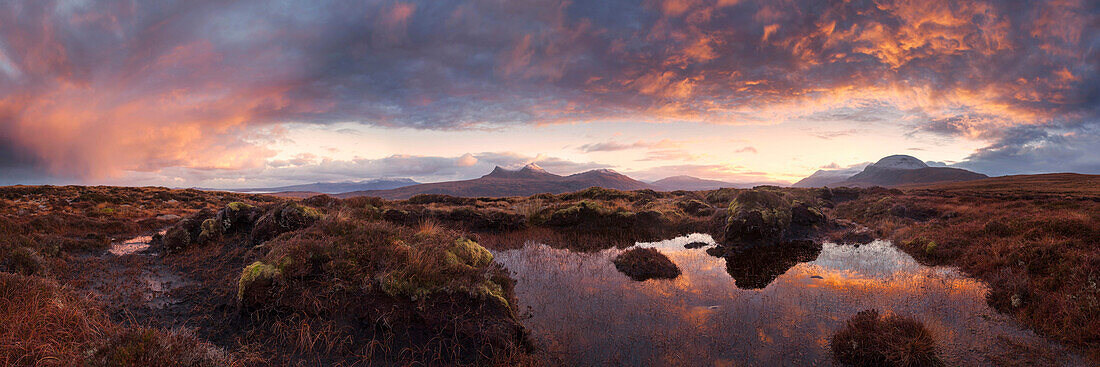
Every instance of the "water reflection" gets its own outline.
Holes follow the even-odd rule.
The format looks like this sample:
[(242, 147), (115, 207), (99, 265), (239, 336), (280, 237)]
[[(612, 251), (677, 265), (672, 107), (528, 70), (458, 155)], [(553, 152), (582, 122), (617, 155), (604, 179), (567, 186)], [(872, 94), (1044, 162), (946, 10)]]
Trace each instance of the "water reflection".
[(924, 267), (886, 242), (878, 241), (858, 248), (825, 243), (819, 251), (811, 249), (791, 258), (759, 252), (756, 264), (749, 252), (727, 259), (710, 256), (704, 250), (684, 248), (690, 242), (714, 243), (707, 235), (692, 235), (662, 242), (637, 244), (657, 248), (679, 266), (683, 273), (678, 279), (635, 282), (618, 272), (609, 260), (623, 250), (611, 249), (593, 253), (577, 253), (533, 243), (520, 249), (496, 252), (496, 258), (515, 273), (517, 295), (522, 309), (530, 308), (531, 317), (524, 322), (531, 330), (541, 356), (553, 365), (830, 365), (834, 363), (828, 353), (828, 338), (849, 317), (867, 308), (915, 315), (939, 338), (941, 353), (948, 365), (990, 365), (996, 356), (1014, 355), (1013, 343), (1043, 349), (1059, 349), (1050, 343), (1018, 327), (1006, 317), (989, 309), (984, 302), (985, 285), (948, 268)]
[(727, 273), (735, 280), (736, 286), (743, 289), (762, 289), (780, 276), (799, 263), (814, 261), (822, 251), (822, 245), (809, 241), (797, 241), (769, 246), (758, 246), (740, 250), (725, 255)]

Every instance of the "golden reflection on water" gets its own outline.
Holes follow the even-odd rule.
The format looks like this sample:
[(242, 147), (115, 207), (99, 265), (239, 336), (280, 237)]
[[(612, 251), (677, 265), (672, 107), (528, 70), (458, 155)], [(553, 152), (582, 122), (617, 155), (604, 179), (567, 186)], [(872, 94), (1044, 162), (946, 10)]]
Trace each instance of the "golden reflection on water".
[(632, 281), (616, 270), (609, 260), (623, 250), (611, 249), (593, 253), (576, 253), (531, 242), (521, 249), (496, 252), (497, 260), (513, 271), (521, 310), (530, 307), (530, 318), (525, 321), (535, 340), (540, 356), (555, 365), (681, 365), (704, 366), (743, 365), (832, 365), (828, 342), (833, 332), (855, 313), (868, 308), (915, 316), (937, 336), (943, 356), (948, 365), (990, 365), (987, 355), (1004, 353), (998, 335), (1045, 348), (1058, 348), (1013, 324), (1007, 317), (991, 310), (984, 302), (986, 285), (949, 268), (923, 266), (884, 240), (857, 247), (825, 243), (817, 257), (802, 254), (803, 264), (767, 258), (766, 264), (790, 264), (790, 269), (765, 269), (766, 275), (752, 276), (754, 289), (739, 289), (727, 269), (726, 259), (710, 256), (702, 249), (684, 249), (683, 244), (701, 240), (713, 244), (709, 236), (695, 234), (662, 242), (637, 244), (642, 247), (655, 247), (679, 266), (683, 275), (673, 280)]

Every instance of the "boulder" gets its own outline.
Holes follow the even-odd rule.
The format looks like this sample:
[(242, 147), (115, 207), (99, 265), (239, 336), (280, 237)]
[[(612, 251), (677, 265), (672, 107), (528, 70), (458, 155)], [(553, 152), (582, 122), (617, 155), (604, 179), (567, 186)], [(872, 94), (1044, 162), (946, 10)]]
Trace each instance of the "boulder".
[(612, 260), (617, 269), (635, 281), (644, 281), (650, 279), (673, 279), (679, 276), (681, 273), (680, 269), (666, 256), (653, 248), (635, 248), (622, 253)]

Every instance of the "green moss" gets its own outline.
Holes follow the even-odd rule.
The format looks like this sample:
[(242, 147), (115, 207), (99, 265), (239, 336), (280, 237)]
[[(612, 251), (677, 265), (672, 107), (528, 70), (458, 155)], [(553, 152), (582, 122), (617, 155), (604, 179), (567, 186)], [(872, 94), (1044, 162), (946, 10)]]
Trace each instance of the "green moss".
[(232, 202), (226, 205), (226, 207), (230, 210), (235, 212), (243, 210), (249, 210), (253, 208), (254, 208), (254, 206), (241, 202)]
[(432, 293), (442, 289), (442, 284), (430, 281), (401, 272), (396, 272), (385, 275), (381, 281), (381, 287), (384, 293), (392, 297), (399, 298), (406, 297), (414, 301), (425, 298)]
[(258, 280), (265, 279), (269, 279), (273, 280), (282, 274), (281, 270), (278, 267), (258, 261), (244, 268), (238, 284), (238, 299), (242, 301), (246, 289)]
[(930, 255), (934, 252), (937, 247), (937, 243), (934, 241), (930, 241), (924, 245), (924, 252), (929, 255)]
[(214, 239), (219, 236), (222, 232), (223, 228), (221, 223), (214, 219), (210, 218), (203, 221), (200, 227), (201, 231), (198, 237), (200, 243), (205, 243)]
[(447, 293), (462, 292), (477, 298), (483, 298), (496, 301), (506, 307), (510, 305), (504, 295), (504, 291), (502, 286), (490, 280), (485, 280), (473, 286), (448, 286), (443, 283), (410, 276), (402, 272), (394, 272), (382, 278), (381, 285), (383, 292), (392, 297), (399, 298), (407, 298), (415, 301), (424, 299), (435, 293)]
[(299, 204), (295, 204), (295, 208), (299, 210), (302, 214), (308, 217), (316, 219), (320, 219), (322, 216), (321, 212), (318, 209), (301, 205)]
[(765, 223), (769, 226), (777, 228), (785, 228), (790, 225), (791, 215), (790, 205), (784, 199), (772, 192), (763, 190), (754, 190), (741, 192), (731, 203), (729, 207), (730, 221), (745, 213), (757, 212), (760, 213)]
[(509, 307), (509, 303), (505, 297), (503, 287), (499, 284), (490, 280), (485, 280), (485, 281), (477, 285), (471, 289), (466, 290), (476, 297), (489, 299), (497, 301), (505, 307)]
[(575, 215), (587, 210), (594, 211), (601, 213), (607, 213), (608, 209), (601, 204), (597, 202), (585, 200), (576, 203), (572, 205), (554, 212), (551, 217), (560, 215), (569, 216)]
[(476, 268), (481, 268), (487, 266), (493, 262), (493, 255), (488, 250), (471, 240), (461, 238), (456, 240), (454, 245), (447, 250), (444, 255), (444, 260), (447, 265), (456, 265), (460, 264)]

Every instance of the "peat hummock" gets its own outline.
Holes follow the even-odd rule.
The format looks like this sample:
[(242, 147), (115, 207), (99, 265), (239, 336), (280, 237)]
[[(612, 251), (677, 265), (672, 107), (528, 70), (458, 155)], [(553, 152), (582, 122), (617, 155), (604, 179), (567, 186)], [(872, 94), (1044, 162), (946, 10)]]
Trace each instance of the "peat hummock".
[(644, 281), (650, 279), (673, 279), (679, 276), (681, 273), (680, 269), (667, 257), (654, 248), (635, 248), (624, 252), (616, 257), (612, 260), (618, 270), (636, 281)]

